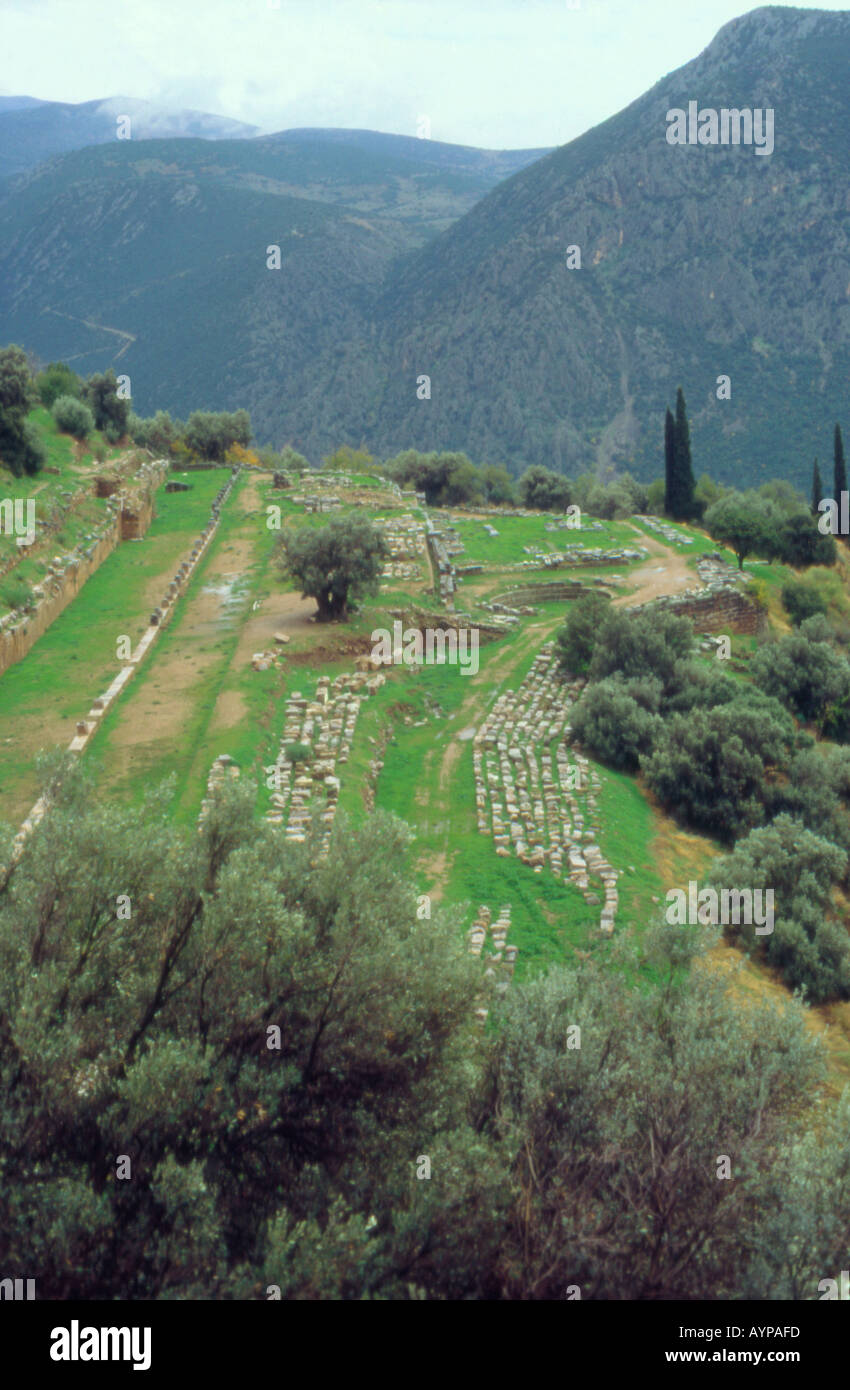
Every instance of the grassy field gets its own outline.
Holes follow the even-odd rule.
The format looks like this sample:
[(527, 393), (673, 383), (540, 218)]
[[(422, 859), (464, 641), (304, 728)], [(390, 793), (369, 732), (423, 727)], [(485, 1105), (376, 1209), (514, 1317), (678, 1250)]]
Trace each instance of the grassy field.
[[(545, 529), (557, 519), (546, 515), (527, 517), (489, 515), (471, 518), (467, 513), (449, 512), (448, 518), (464, 548), (463, 553), (454, 559), (457, 564), (483, 564), (498, 571), (514, 567), (531, 558), (523, 547), (533, 546), (544, 552), (562, 552), (566, 546), (579, 543), (588, 548), (604, 548), (634, 545), (640, 542), (626, 523), (600, 522), (601, 530)], [(499, 534), (492, 537), (485, 528), (491, 525)], [(439, 525), (444, 518), (439, 513), (435, 524)]]
[[(101, 468), (108, 469), (122, 454), (121, 448), (107, 445), (98, 432), (93, 433), (83, 449), (69, 436), (59, 432), (49, 412), (40, 407), (28, 417), (36, 427), (47, 451), (45, 466), (36, 476), (16, 478), (5, 469), (0, 470), (0, 497), (14, 501), (32, 499), (35, 503), (36, 547), (43, 527), (54, 527), (48, 547), (22, 557), (14, 535), (0, 532), (0, 564), (11, 558), (17, 560), (14, 570), (0, 579), (0, 613), (12, 606), (19, 591), (14, 587), (22, 582), (29, 586), (42, 579), (48, 562), (57, 551), (72, 549), (84, 535), (105, 519), (107, 512), (104, 500), (89, 496), (71, 510), (68, 506), (68, 494), (87, 486), (94, 472)], [(103, 453), (103, 464), (96, 463), (95, 451)]]
[(73, 736), (75, 721), (86, 716), (93, 699), (103, 691), (120, 669), (115, 649), (119, 635), (128, 635), (134, 646), (148, 625), (150, 612), (209, 517), (209, 507), (223, 477), (221, 472), (194, 473), (191, 492), (170, 494), (161, 489), (157, 495), (157, 514), (144, 540), (120, 544), (24, 658), (0, 677), (0, 726), (9, 732), (0, 741), (0, 812), (8, 821), (23, 819), (36, 796), (34, 759), (39, 749), (67, 745)]

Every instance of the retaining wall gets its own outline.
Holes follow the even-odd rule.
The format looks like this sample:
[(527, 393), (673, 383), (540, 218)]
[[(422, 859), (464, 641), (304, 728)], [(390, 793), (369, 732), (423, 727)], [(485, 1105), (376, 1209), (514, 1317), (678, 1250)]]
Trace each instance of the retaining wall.
[(561, 581), (522, 586), (508, 590), (495, 596), (492, 601), (511, 606), (520, 606), (543, 602), (573, 600), (586, 595), (597, 592), (603, 587), (601, 583), (589, 586), (578, 581)]
[(702, 591), (692, 591), (676, 596), (664, 596), (640, 607), (661, 606), (679, 616), (685, 616), (691, 619), (697, 631), (714, 633), (729, 632), (747, 635), (759, 635), (768, 629), (767, 612), (752, 598), (731, 587), (724, 587)]
[(123, 491), (106, 499), (110, 515), (100, 527), (95, 539), (84, 549), (79, 549), (52, 562), (44, 579), (32, 589), (37, 601), (32, 609), (22, 614), (8, 614), (0, 619), (0, 675), (27, 655), (35, 643), (79, 593), (83, 586), (123, 539), (145, 535), (154, 514), (155, 492), (166, 476), (167, 466), (162, 460), (143, 465), (139, 475), (141, 485), (138, 492), (128, 494)]

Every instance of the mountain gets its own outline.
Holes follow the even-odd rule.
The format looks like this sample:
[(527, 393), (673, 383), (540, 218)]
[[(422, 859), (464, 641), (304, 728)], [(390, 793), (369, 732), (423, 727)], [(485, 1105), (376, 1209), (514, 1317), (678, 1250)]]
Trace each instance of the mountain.
[(360, 149), (378, 156), (390, 155), (420, 164), (482, 176), (492, 185), (551, 152), (548, 148), (513, 150), (489, 150), (451, 144), (420, 138), (366, 130), (331, 128), (304, 128), (287, 130), (269, 138), (278, 141), (320, 143), (332, 143)]
[[(506, 181), (443, 235), (391, 270), (374, 314), (379, 331), (362, 412), (349, 428), (388, 451), (401, 447), (463, 447), (475, 458), (549, 464), (565, 471), (628, 465), (645, 477), (661, 473), (663, 412), (681, 383), (689, 405), (696, 466), (728, 481), (757, 480), (780, 473), (808, 486), (812, 455), (827, 452), (833, 421), (847, 416), (850, 360), (850, 154), (845, 134), (850, 124), (850, 14), (768, 7), (726, 25), (706, 50), (619, 114)], [(774, 108), (775, 150), (758, 156), (753, 146), (668, 145), (666, 112), (693, 101), (703, 108)], [(299, 424), (309, 439), (333, 428), (316, 395), (306, 398)], [(432, 400), (417, 400), (414, 381), (421, 372), (432, 376)], [(581, 247), (582, 268), (566, 269), (566, 246)], [(717, 377), (731, 376), (731, 400), (717, 400)]]
[(258, 128), (228, 118), (190, 110), (169, 110), (150, 102), (128, 97), (118, 96), (76, 104), (38, 100), (30, 97), (0, 97), (0, 178), (27, 170), (55, 155), (116, 140), (119, 117), (130, 117), (130, 139), (162, 138), (179, 136), (209, 139), (240, 139), (258, 134)]
[(0, 112), (22, 110), (46, 104), (39, 99), (24, 95), (0, 95)]
[[(88, 371), (111, 364), (130, 374), (138, 412), (246, 405), (261, 441), (292, 442), (314, 460), (341, 442), (365, 443), (382, 455), (408, 446), (460, 448), (515, 471), (536, 461), (568, 471), (629, 467), (645, 479), (660, 474), (663, 412), (681, 383), (688, 401), (696, 471), (743, 483), (781, 475), (808, 487), (812, 455), (829, 453), (832, 425), (845, 416), (850, 355), (850, 158), (844, 134), (850, 125), (850, 14), (767, 6), (724, 26), (705, 51), (615, 116), (554, 152), (485, 152), (366, 131), (293, 131), (247, 140), (122, 140), (60, 157), (6, 183), (0, 202), (0, 336)], [(669, 144), (667, 112), (693, 102), (701, 109), (772, 109), (776, 147), (766, 156), (751, 145)], [(268, 244), (281, 245), (283, 269), (265, 269)], [(431, 400), (417, 399), (417, 377), (431, 377)], [(567, 269), (567, 247), (581, 247), (581, 269)], [(717, 399), (720, 376), (731, 378), (731, 400)]]
[[(46, 359), (64, 358), (84, 373), (109, 365), (130, 375), (135, 407), (144, 414), (160, 407), (181, 415), (194, 407), (251, 408), (257, 430), (276, 438), (287, 426), (281, 400), (296, 401), (314, 386), (315, 363), (371, 336), (370, 308), (392, 261), (414, 250), (473, 206), (501, 177), (498, 156), (418, 140), (408, 155), (405, 137), (330, 139), (307, 140), (301, 132), (251, 140), (118, 140), (53, 159), (10, 181), (0, 201), (0, 341), (19, 341)], [(269, 245), (281, 246), (282, 269), (267, 269)]]

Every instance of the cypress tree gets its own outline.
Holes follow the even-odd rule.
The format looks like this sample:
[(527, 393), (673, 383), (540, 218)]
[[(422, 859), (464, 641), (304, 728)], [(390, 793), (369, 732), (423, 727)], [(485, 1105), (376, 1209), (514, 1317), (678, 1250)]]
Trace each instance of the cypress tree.
[(672, 516), (676, 498), (675, 491), (675, 424), (673, 416), (668, 406), (666, 411), (665, 422), (664, 450), (665, 456), (665, 493), (664, 506), (665, 514)]
[(812, 514), (817, 517), (819, 514), (819, 502), (821, 501), (823, 494), (822, 482), (819, 470), (818, 459), (815, 457), (813, 468), (812, 498), (811, 505)]
[(689, 427), (683, 390), (680, 386), (677, 391), (675, 429), (675, 518), (682, 520), (690, 520), (696, 514), (695, 495), (695, 481), (692, 468)]
[[(841, 515), (842, 492), (847, 491), (847, 474), (840, 426), (836, 422), (834, 436), (834, 490), (833, 497)], [(841, 532), (843, 540), (847, 543), (849, 538)]]

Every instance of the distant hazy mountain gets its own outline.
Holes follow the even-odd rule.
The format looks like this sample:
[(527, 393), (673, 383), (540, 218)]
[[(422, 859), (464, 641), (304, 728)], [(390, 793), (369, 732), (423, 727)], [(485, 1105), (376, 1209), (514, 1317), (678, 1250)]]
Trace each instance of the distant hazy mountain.
[[(405, 139), (306, 140), (302, 133), (247, 140), (117, 140), (59, 157), (11, 180), (0, 200), (0, 341), (20, 341), (47, 359), (64, 358), (85, 373), (112, 363), (131, 375), (135, 406), (143, 414), (159, 407), (183, 414), (194, 406), (230, 408), (246, 403), (266, 438), (287, 430), (284, 401), (295, 401), (314, 386), (315, 362), (371, 337), (370, 309), (390, 264), (457, 219), (499, 181), (498, 163), (484, 152), (462, 151), (467, 169), (452, 167), (454, 148), (414, 140), (413, 159), (392, 153)], [(282, 269), (267, 269), (267, 246), (281, 246)]]
[[(828, 453), (834, 420), (848, 421), (850, 366), (850, 14), (764, 7), (724, 27), (704, 52), (603, 125), (503, 179), (508, 163), (536, 152), (501, 155), (369, 132), (293, 131), (253, 140), (120, 142), (66, 156), (11, 182), (0, 205), (0, 335), (88, 370), (115, 362), (131, 374), (136, 409), (248, 406), (262, 440), (291, 441), (314, 459), (341, 442), (364, 442), (382, 454), (404, 447), (454, 447), (515, 469), (536, 461), (565, 469), (629, 466), (645, 477), (660, 473), (663, 410), (683, 384), (689, 406), (696, 468), (742, 483), (780, 474), (808, 486), (812, 455)], [(764, 157), (751, 145), (669, 144), (667, 112), (697, 109), (772, 109), (776, 147)], [(266, 271), (265, 247), (280, 244), (284, 267)], [(431, 400), (417, 399), (417, 377), (431, 377)], [(568, 246), (581, 247), (581, 269), (566, 268)], [(731, 399), (717, 399), (718, 377), (731, 379)]]
[(304, 128), (284, 131), (268, 138), (276, 141), (320, 143), (331, 143), (354, 147), (381, 157), (388, 155), (443, 169), (482, 175), (491, 183), (509, 176), (550, 152), (551, 148), (498, 151), (451, 144), (414, 137), (363, 130), (328, 128)]
[(22, 110), (44, 104), (40, 99), (35, 98), (24, 95), (0, 95), (0, 112)]
[(184, 136), (208, 139), (247, 138), (257, 133), (258, 128), (228, 118), (195, 111), (166, 109), (149, 102), (120, 96), (76, 104), (36, 100), (32, 97), (0, 97), (0, 177), (24, 171), (55, 155), (116, 140), (118, 117), (130, 116), (131, 139)]

